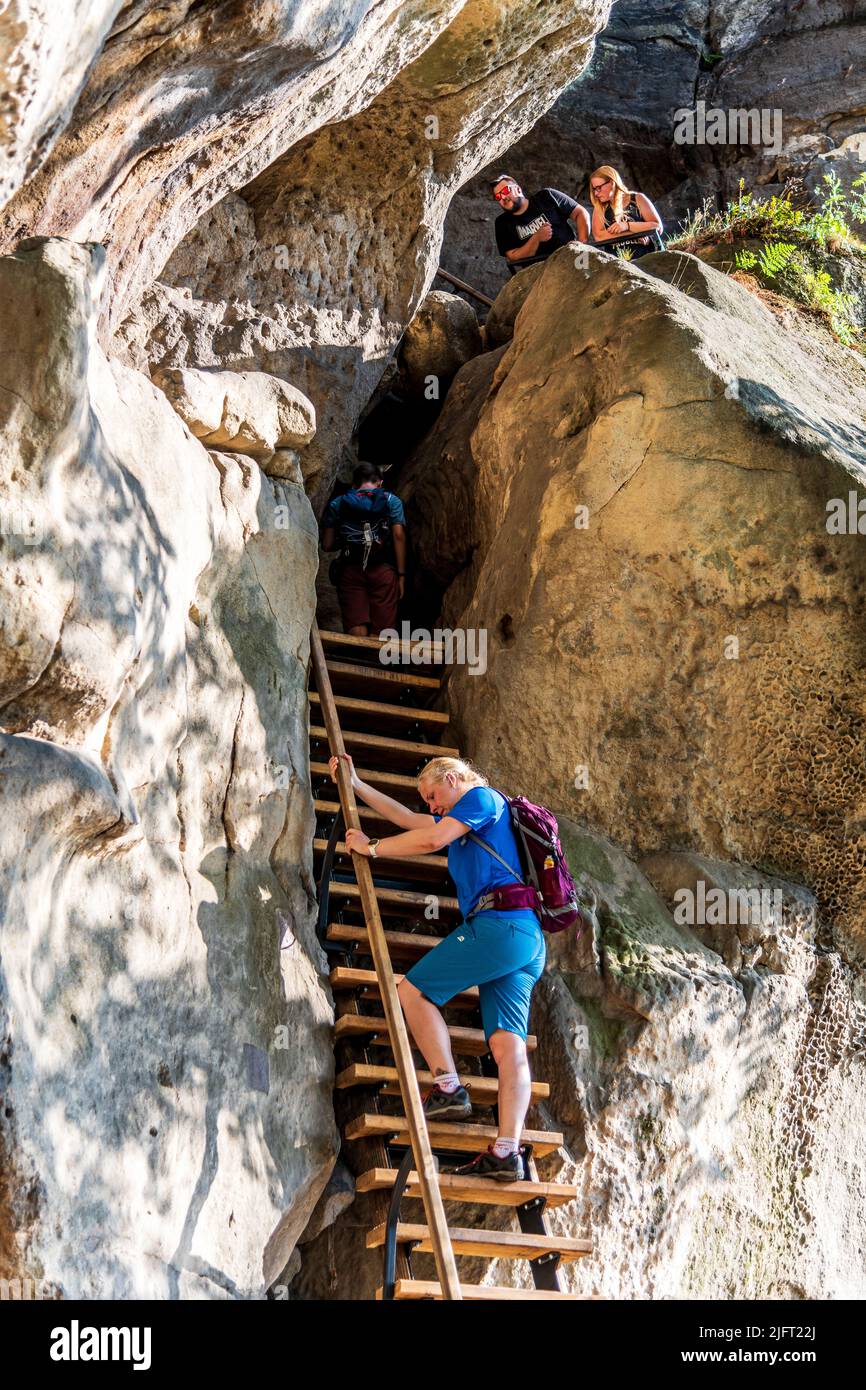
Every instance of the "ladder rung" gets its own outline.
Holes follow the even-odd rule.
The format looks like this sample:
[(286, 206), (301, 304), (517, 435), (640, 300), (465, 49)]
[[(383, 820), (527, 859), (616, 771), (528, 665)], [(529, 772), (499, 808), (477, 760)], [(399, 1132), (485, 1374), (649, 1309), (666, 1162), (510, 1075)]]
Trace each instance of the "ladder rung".
[[(356, 767), (356, 774), (363, 781), (386, 786), (390, 788), (404, 788), (412, 791), (420, 802), (420, 795), (418, 791), (417, 778), (401, 774), (389, 773), (379, 769), (362, 769)], [(310, 766), (311, 774), (327, 776), (330, 780), (330, 772), (327, 762), (311, 761)]]
[[(419, 957), (440, 944), (445, 937), (386, 930), (385, 937), (391, 955)], [(368, 932), (364, 924), (328, 923), (327, 940), (349, 944), (362, 943), (369, 950)]]
[[(410, 910), (424, 911), (429, 905), (429, 898), (434, 896), (440, 914), (460, 914), (458, 899), (437, 894), (423, 894), (406, 890), (386, 888), (376, 885), (375, 889), (377, 901), (382, 911), (393, 914), (401, 914)], [(329, 891), (331, 901), (341, 898), (353, 902), (361, 902), (360, 887), (355, 883), (345, 883), (331, 880)]]
[[(329, 980), (332, 990), (339, 991), (360, 989), (376, 995), (380, 993), (377, 976), (375, 970), (363, 970), (350, 967), (339, 966), (330, 971)], [(477, 985), (456, 995), (443, 1007), (454, 1008), (477, 1008), (479, 997)], [(397, 985), (404, 978), (402, 974), (394, 974), (394, 980)]]
[[(391, 645), (387, 640), (377, 637), (365, 637), (318, 629), (323, 648), (334, 647), (361, 652), (378, 653), (386, 644)], [(420, 640), (415, 643), (408, 643), (410, 652), (429, 652), (431, 656), (440, 658), (433, 664), (440, 664), (445, 652), (444, 644)]]
[[(450, 715), (441, 711), (416, 709), (410, 706), (404, 706), (371, 701), (359, 698), (337, 695), (334, 700), (338, 710), (353, 713), (391, 718), (402, 723), (421, 723), (444, 726), (450, 722)], [(308, 696), (311, 704), (321, 708), (321, 697), (314, 691), (309, 691)]]
[[(427, 870), (430, 876), (440, 877), (448, 872), (448, 861), (446, 856), (432, 854), (390, 859), (383, 856), (380, 864), (378, 859), (370, 864), (374, 874), (389, 871), (396, 873), (402, 869)], [(325, 839), (318, 838), (313, 841), (314, 852), (324, 853), (329, 842)], [(344, 841), (338, 841), (336, 848), (337, 853), (349, 858), (350, 852)]]
[[(339, 802), (333, 802), (318, 799), (314, 800), (314, 809), (317, 815), (330, 816), (336, 815), (341, 809)], [(390, 825), (394, 825), (388, 818), (372, 809), (359, 804), (358, 809), (359, 816), (363, 820), (375, 820)], [(396, 829), (393, 833), (397, 833)]]
[[(468, 1201), (484, 1205), (521, 1206), (535, 1198), (542, 1198), (548, 1206), (559, 1206), (576, 1199), (578, 1192), (574, 1185), (526, 1181), (502, 1182), (486, 1177), (468, 1177), (439, 1173), (438, 1181), (443, 1201)], [(376, 1167), (361, 1174), (356, 1180), (356, 1191), (391, 1190), (397, 1174), (397, 1169)], [(411, 1170), (404, 1194), (407, 1198), (420, 1199), (422, 1194), (416, 1170)]]
[[(433, 1147), (450, 1151), (474, 1153), (481, 1152), (498, 1137), (497, 1126), (471, 1122), (441, 1121), (429, 1120), (427, 1126)], [(345, 1136), (347, 1141), (378, 1137), (386, 1139), (400, 1147), (407, 1147), (409, 1143), (408, 1121), (405, 1116), (365, 1112), (352, 1120), (346, 1125)], [(561, 1133), (523, 1129), (520, 1142), (533, 1144), (534, 1153), (541, 1157), (556, 1151), (565, 1142)]]
[[(596, 1301), (603, 1299), (601, 1295), (582, 1294), (556, 1290), (526, 1289), (460, 1283), (461, 1297), (467, 1301)], [(441, 1288), (439, 1282), (405, 1279), (397, 1279), (394, 1296), (396, 1300), (428, 1299), (442, 1299)], [(382, 1299), (382, 1287), (376, 1289), (376, 1299)]]
[[(383, 1084), (383, 1093), (401, 1095), (397, 1067), (366, 1063), (353, 1063), (337, 1075), (334, 1086), (338, 1089), (346, 1089), (354, 1086)], [(468, 1089), (471, 1100), (481, 1105), (496, 1104), (499, 1092), (499, 1078), (464, 1073), (460, 1077), (460, 1083)], [(532, 1081), (530, 1087), (531, 1103), (535, 1103), (550, 1096), (550, 1088), (548, 1082)], [(425, 1068), (416, 1071), (418, 1085), (431, 1087), (435, 1084), (433, 1075)]]
[(374, 685), (392, 692), (401, 687), (432, 693), (442, 689), (442, 681), (439, 677), (419, 675), (405, 668), (386, 668), (379, 666), (359, 665), (352, 663), (328, 659), (325, 664), (330, 676), (336, 676), (338, 685), (345, 680), (364, 684), (368, 687)]
[[(543, 1254), (557, 1253), (562, 1262), (572, 1262), (593, 1253), (593, 1243), (591, 1239), (551, 1235), (527, 1234), (511, 1231), (464, 1228), (449, 1228), (449, 1233), (455, 1254), (485, 1258), (534, 1259)], [(397, 1228), (397, 1243), (412, 1243), (418, 1253), (433, 1253), (434, 1248), (427, 1225), (399, 1222)], [(384, 1222), (368, 1231), (366, 1239), (367, 1248), (378, 1248), (385, 1244), (387, 1226)]]
[[(347, 1013), (337, 1018), (335, 1026), (335, 1039), (341, 1040), (351, 1037), (367, 1036), (371, 1046), (390, 1046), (390, 1027), (384, 1017)], [(482, 1029), (475, 1029), (451, 1025), (448, 1029), (452, 1050), (463, 1055), (485, 1056), (490, 1050)], [(526, 1042), (528, 1051), (536, 1050), (537, 1042), (535, 1035), (528, 1035)]]
[[(413, 761), (417, 761), (423, 758), (431, 759), (440, 756), (458, 757), (459, 749), (446, 746), (412, 741), (353, 730), (342, 729), (344, 744), (358, 747), (370, 753), (380, 753)], [(327, 731), (322, 725), (310, 725), (310, 739), (317, 738), (327, 743)]]

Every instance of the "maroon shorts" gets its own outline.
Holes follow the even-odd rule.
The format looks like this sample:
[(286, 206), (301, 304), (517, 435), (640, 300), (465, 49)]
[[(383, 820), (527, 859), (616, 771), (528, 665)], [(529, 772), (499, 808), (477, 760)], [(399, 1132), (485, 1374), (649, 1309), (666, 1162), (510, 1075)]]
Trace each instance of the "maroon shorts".
[(383, 628), (396, 628), (399, 597), (398, 575), (391, 565), (381, 563), (364, 569), (359, 563), (346, 562), (342, 565), (337, 582), (337, 589), (344, 629), (348, 632), (352, 628), (366, 624), (376, 636)]

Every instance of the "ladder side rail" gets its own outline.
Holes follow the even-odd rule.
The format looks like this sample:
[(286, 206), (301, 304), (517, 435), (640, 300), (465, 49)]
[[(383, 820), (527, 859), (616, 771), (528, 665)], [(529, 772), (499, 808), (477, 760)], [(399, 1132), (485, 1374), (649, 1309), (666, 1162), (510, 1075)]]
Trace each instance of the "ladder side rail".
[[(438, 1180), (438, 1166), (433, 1156), (403, 1012), (398, 996), (369, 863), (367, 857), (353, 853), (352, 858), (361, 897), (368, 938), (391, 1040), (423, 1204), (434, 1247), (434, 1256), (443, 1298), (453, 1300), (463, 1299)], [(331, 754), (340, 757), (345, 748), (320, 636), (314, 626), (311, 632), (311, 657)], [(341, 757), (337, 774), (340, 800), (346, 827), (360, 829), (360, 817), (347, 768)]]
[(436, 274), (445, 280), (473, 296), (488, 306), (492, 306), (494, 302), (492, 298), (472, 286), (460, 278), (445, 270), (440, 266), (437, 270)]

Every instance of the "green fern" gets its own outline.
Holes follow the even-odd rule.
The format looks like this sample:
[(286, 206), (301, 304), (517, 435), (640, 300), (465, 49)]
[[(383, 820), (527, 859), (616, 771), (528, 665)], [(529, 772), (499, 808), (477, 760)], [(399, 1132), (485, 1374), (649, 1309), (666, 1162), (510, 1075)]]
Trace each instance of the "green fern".
[(774, 242), (765, 245), (758, 254), (758, 265), (763, 275), (768, 279), (778, 279), (796, 254), (796, 247), (790, 242)]
[(765, 279), (777, 280), (789, 265), (796, 252), (795, 245), (787, 242), (775, 242), (766, 244), (756, 252), (746, 248), (735, 253), (734, 260), (738, 269), (751, 270), (757, 268)]

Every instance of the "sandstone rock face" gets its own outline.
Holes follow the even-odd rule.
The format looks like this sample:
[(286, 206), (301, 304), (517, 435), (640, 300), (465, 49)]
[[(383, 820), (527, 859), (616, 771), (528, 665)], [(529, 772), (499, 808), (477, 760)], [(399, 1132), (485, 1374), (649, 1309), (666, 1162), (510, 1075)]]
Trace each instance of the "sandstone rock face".
[(477, 317), (471, 307), (458, 296), (440, 291), (430, 291), (405, 332), (400, 349), (401, 385), (407, 394), (423, 397), (432, 377), (443, 395), (460, 367), (481, 351), (481, 337)]
[(639, 865), (670, 909), (676, 922), (689, 925), (696, 936), (722, 957), (733, 973), (739, 975), (743, 969), (762, 966), (807, 980), (813, 967), (818, 913), (813, 896), (805, 889), (748, 867), (710, 860), (694, 853), (668, 851), (645, 857)]
[(544, 264), (537, 264), (518, 272), (508, 280), (497, 296), (486, 320), (486, 331), (487, 343), (490, 348), (496, 348), (511, 340), (517, 315), (530, 291), (544, 270)]
[[(619, 168), (629, 185), (643, 190), (656, 201), (670, 231), (706, 198), (735, 196), (740, 178), (770, 193), (792, 176), (813, 189), (824, 173), (834, 169), (847, 187), (864, 166), (860, 149), (866, 93), (866, 24), (861, 6), (805, 0), (760, 0), (719, 4), (717, 0), (617, 0), (586, 72), (566, 90), (536, 125), (501, 157), (497, 155), (453, 199), (446, 223), (442, 262), (445, 268), (494, 296), (507, 275), (494, 243), (492, 225), (497, 212), (486, 183), (503, 165), (530, 190), (551, 184), (588, 203), (587, 175), (603, 162)], [(766, 112), (765, 139), (747, 143), (676, 143), (676, 112), (695, 108), (699, 101), (709, 110)], [(770, 124), (775, 109), (782, 117)]]
[[(317, 512), (323, 507), (361, 414), (433, 280), (448, 201), (475, 169), (523, 133), (581, 68), (610, 7), (605, 0), (555, 0), (542, 6), (521, 6), (510, 0), (468, 0), (462, 5), (405, 5), (400, 8), (400, 72), (395, 74), (391, 48), (379, 62), (375, 100), (353, 97), (359, 74), (375, 72), (376, 47), (369, 41), (353, 75), (335, 91), (316, 113), (314, 122), (302, 100), (292, 112), (292, 137), (287, 120), (270, 140), (268, 159), (251, 169), (252, 156), (232, 165), (229, 198), (208, 212), (198, 191), (181, 224), (173, 212), (159, 228), (163, 259), (149, 253), (150, 277), (135, 266), (135, 284), (113, 315), (113, 349), (126, 363), (149, 373), (158, 366), (260, 370), (296, 384), (315, 404), (319, 428), (303, 459), (307, 486)], [(197, 223), (166, 261), (168, 228), (176, 244), (197, 217)], [(212, 176), (195, 171), (196, 186), (209, 187), (213, 204)], [(354, 50), (347, 44), (340, 61), (348, 63)]]
[(61, 6), (10, 0), (0, 15), (0, 67), (4, 75), (3, 113), (0, 117), (0, 153), (4, 170), (0, 176), (0, 206), (4, 205), (23, 181), (36, 171), (67, 122), (93, 62), (121, 5), (121, 0), (74, 0)]
[[(540, 1176), (576, 1182), (581, 1194), (574, 1207), (551, 1214), (556, 1229), (593, 1237), (595, 1257), (561, 1270), (562, 1286), (617, 1298), (859, 1298), (863, 1274), (855, 1253), (866, 1223), (862, 1190), (848, 1178), (857, 1165), (857, 1123), (866, 1095), (866, 1015), (861, 980), (835, 951), (814, 951), (796, 910), (775, 928), (776, 958), (727, 965), (700, 936), (702, 928), (677, 924), (638, 867), (616, 845), (562, 818), (559, 826), (571, 869), (593, 885), (599, 900), (593, 941), (549, 940), (547, 969), (539, 984), (531, 1022), (540, 1042), (534, 1065), (553, 1081), (549, 1107), (566, 1140), (563, 1151), (539, 1163)], [(714, 874), (732, 888), (754, 886), (755, 874), (717, 863)], [(798, 885), (778, 883), (785, 904), (806, 906)], [(689, 874), (676, 872), (672, 880), (684, 884)], [(842, 1224), (828, 1213), (845, 1211)]]
[(866, 951), (862, 788), (863, 610), (866, 567), (860, 535), (828, 531), (828, 504), (848, 499), (864, 478), (866, 381), (860, 356), (783, 330), (755, 295), (692, 256), (646, 256), (644, 269), (590, 252), (586, 270), (567, 246), (550, 258), (517, 316), (512, 342), (461, 370), (439, 420), (400, 484), (421, 563), (446, 592), (444, 616), (450, 627), (487, 630), (487, 670), (483, 676), (457, 666), (450, 680), (456, 739), (489, 772), (574, 817), (587, 817), (632, 850), (648, 853), (680, 844), (710, 857), (745, 861), (810, 884), (850, 951)]
[(315, 410), (311, 403), (297, 388), (261, 372), (240, 373), (162, 368), (154, 372), (153, 381), (165, 394), (175, 410), (194, 435), (208, 448), (249, 454), (255, 457), (269, 457), (275, 450), (306, 445), (315, 433)]
[[(301, 11), (282, 0), (264, 7), (252, 0), (220, 0), (203, 8), (186, 0), (170, 7), (148, 0), (119, 16), (95, 63), (69, 123), (37, 176), (27, 183), (6, 212), (4, 250), (23, 232), (110, 241), (110, 280), (106, 308), (110, 321), (130, 290), (146, 288), (175, 244), (205, 211), (229, 189), (240, 187), (308, 131), (363, 108), (461, 11), (460, 0), (447, 0), (433, 7), (403, 0), (347, 8), (330, 0), (316, 0)], [(101, 5), (102, 18), (113, 18), (111, 6)]]
[(331, 1002), (313, 926), (305, 675), (316, 563), (316, 527), (301, 485), (269, 480), (251, 458), (206, 452), (146, 376), (105, 360), (95, 340), (102, 252), (54, 239), (0, 259), (0, 316), (7, 339), (0, 355), (0, 421), (3, 516), (0, 575), (0, 773), (5, 811), (0, 860), (0, 1055), (4, 1094), (0, 1133), (0, 1278), (29, 1277), (67, 1298), (258, 1298), (285, 1265), (330, 1174), (338, 1145), (332, 1107)]

